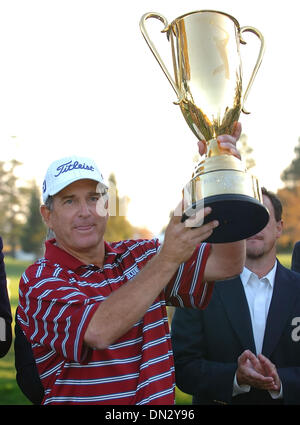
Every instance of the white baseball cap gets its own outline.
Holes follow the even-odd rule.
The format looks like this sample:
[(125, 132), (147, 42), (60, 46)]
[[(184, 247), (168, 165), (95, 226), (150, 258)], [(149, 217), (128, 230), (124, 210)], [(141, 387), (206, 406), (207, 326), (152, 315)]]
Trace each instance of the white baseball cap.
[(94, 160), (88, 158), (76, 156), (68, 156), (55, 161), (49, 166), (43, 183), (42, 194), (43, 202), (45, 203), (48, 197), (56, 194), (69, 185), (76, 181), (83, 179), (89, 179), (94, 180), (102, 184), (106, 188), (108, 188), (104, 181), (103, 176), (99, 170)]

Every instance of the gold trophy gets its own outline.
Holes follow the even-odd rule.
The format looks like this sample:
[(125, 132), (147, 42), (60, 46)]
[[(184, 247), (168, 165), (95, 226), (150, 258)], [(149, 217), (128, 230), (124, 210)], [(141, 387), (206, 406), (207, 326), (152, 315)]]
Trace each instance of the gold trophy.
[[(212, 212), (203, 222), (217, 219), (220, 224), (206, 241), (216, 243), (231, 242), (244, 239), (255, 234), (266, 226), (269, 216), (268, 211), (262, 203), (262, 197), (258, 180), (247, 172), (241, 160), (231, 155), (220, 153), (216, 139), (220, 134), (231, 134), (234, 122), (238, 121), (241, 111), (245, 112), (243, 106), (262, 60), (264, 49), (264, 40), (262, 34), (253, 27), (241, 27), (235, 18), (223, 12), (208, 10), (204, 10), (184, 14), (169, 24), (164, 16), (157, 13), (148, 13), (142, 16), (140, 26), (143, 36), (177, 95), (175, 104), (179, 105), (187, 124), (198, 139), (207, 141), (207, 152), (205, 158), (197, 166), (191, 179), (183, 190), (184, 202), (186, 206), (183, 213), (183, 220), (193, 215), (205, 206), (211, 206)], [(242, 96), (242, 71), (240, 55), (240, 44), (246, 44), (242, 37), (243, 32), (253, 32), (260, 40), (260, 48), (259, 55), (246, 90)], [(166, 34), (171, 46), (175, 79), (173, 79), (150, 38), (146, 29), (146, 21), (151, 18), (159, 19), (165, 26), (161, 32)]]

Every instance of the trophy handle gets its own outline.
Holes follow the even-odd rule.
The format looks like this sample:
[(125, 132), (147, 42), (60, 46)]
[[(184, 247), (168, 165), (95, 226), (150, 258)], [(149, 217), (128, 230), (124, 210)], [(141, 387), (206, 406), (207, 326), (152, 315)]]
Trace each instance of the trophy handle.
[(164, 33), (169, 31), (169, 25), (167, 19), (159, 13), (150, 12), (143, 15), (140, 21), (140, 28), (143, 36), (153, 54), (170, 83), (178, 98), (178, 99), (174, 104), (178, 105), (184, 100), (184, 96), (179, 90), (174, 80), (168, 70), (157, 50), (154, 44), (151, 40), (147, 31), (145, 23), (147, 19), (154, 18), (160, 20), (164, 24), (164, 28), (160, 33)]
[(256, 28), (249, 26), (245, 26), (240, 29), (240, 41), (243, 45), (247, 43), (243, 40), (242, 35), (245, 32), (251, 32), (255, 34), (260, 40), (261, 44), (259, 54), (249, 82), (243, 98), (243, 105), (242, 112), (246, 114), (250, 114), (250, 112), (247, 112), (244, 108), (244, 104), (247, 98), (258, 70), (261, 64), (264, 53), (265, 47), (264, 38), (260, 31), (259, 32)]

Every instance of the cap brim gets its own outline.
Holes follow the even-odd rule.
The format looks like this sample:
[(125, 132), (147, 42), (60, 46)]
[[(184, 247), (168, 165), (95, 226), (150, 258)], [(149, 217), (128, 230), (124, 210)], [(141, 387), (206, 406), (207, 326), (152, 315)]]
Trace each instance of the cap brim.
[(43, 196), (43, 201), (46, 202), (46, 201), (49, 196), (53, 196), (57, 194), (65, 188), (71, 184), (77, 181), (82, 180), (91, 180), (101, 184), (105, 189), (108, 189), (108, 187), (103, 181), (99, 181), (99, 179), (95, 179), (90, 177), (78, 176), (78, 177), (68, 180), (70, 181), (65, 181), (61, 184), (56, 186), (55, 190), (49, 190), (46, 197)]

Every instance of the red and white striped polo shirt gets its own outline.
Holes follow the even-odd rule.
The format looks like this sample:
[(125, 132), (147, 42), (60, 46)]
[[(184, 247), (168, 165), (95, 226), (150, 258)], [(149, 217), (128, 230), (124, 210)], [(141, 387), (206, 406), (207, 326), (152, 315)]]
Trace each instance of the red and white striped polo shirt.
[(39, 372), (45, 391), (44, 404), (174, 404), (175, 383), (173, 359), (166, 308), (166, 304), (202, 308), (206, 306), (212, 293), (213, 283), (202, 282), (203, 273), (210, 247), (208, 244), (202, 244), (195, 251), (190, 260), (180, 266), (177, 273), (165, 289), (155, 300), (143, 317), (127, 333), (106, 349), (102, 350), (95, 350), (86, 346), (83, 341), (85, 332), (89, 322), (100, 303), (127, 281), (133, 278), (139, 271), (159, 250), (158, 240), (132, 240), (109, 244), (105, 243), (105, 263), (103, 268), (84, 264), (55, 245), (55, 240), (46, 241), (45, 257), (39, 260), (25, 271), (21, 278), (18, 317), (24, 332), (31, 343)]

